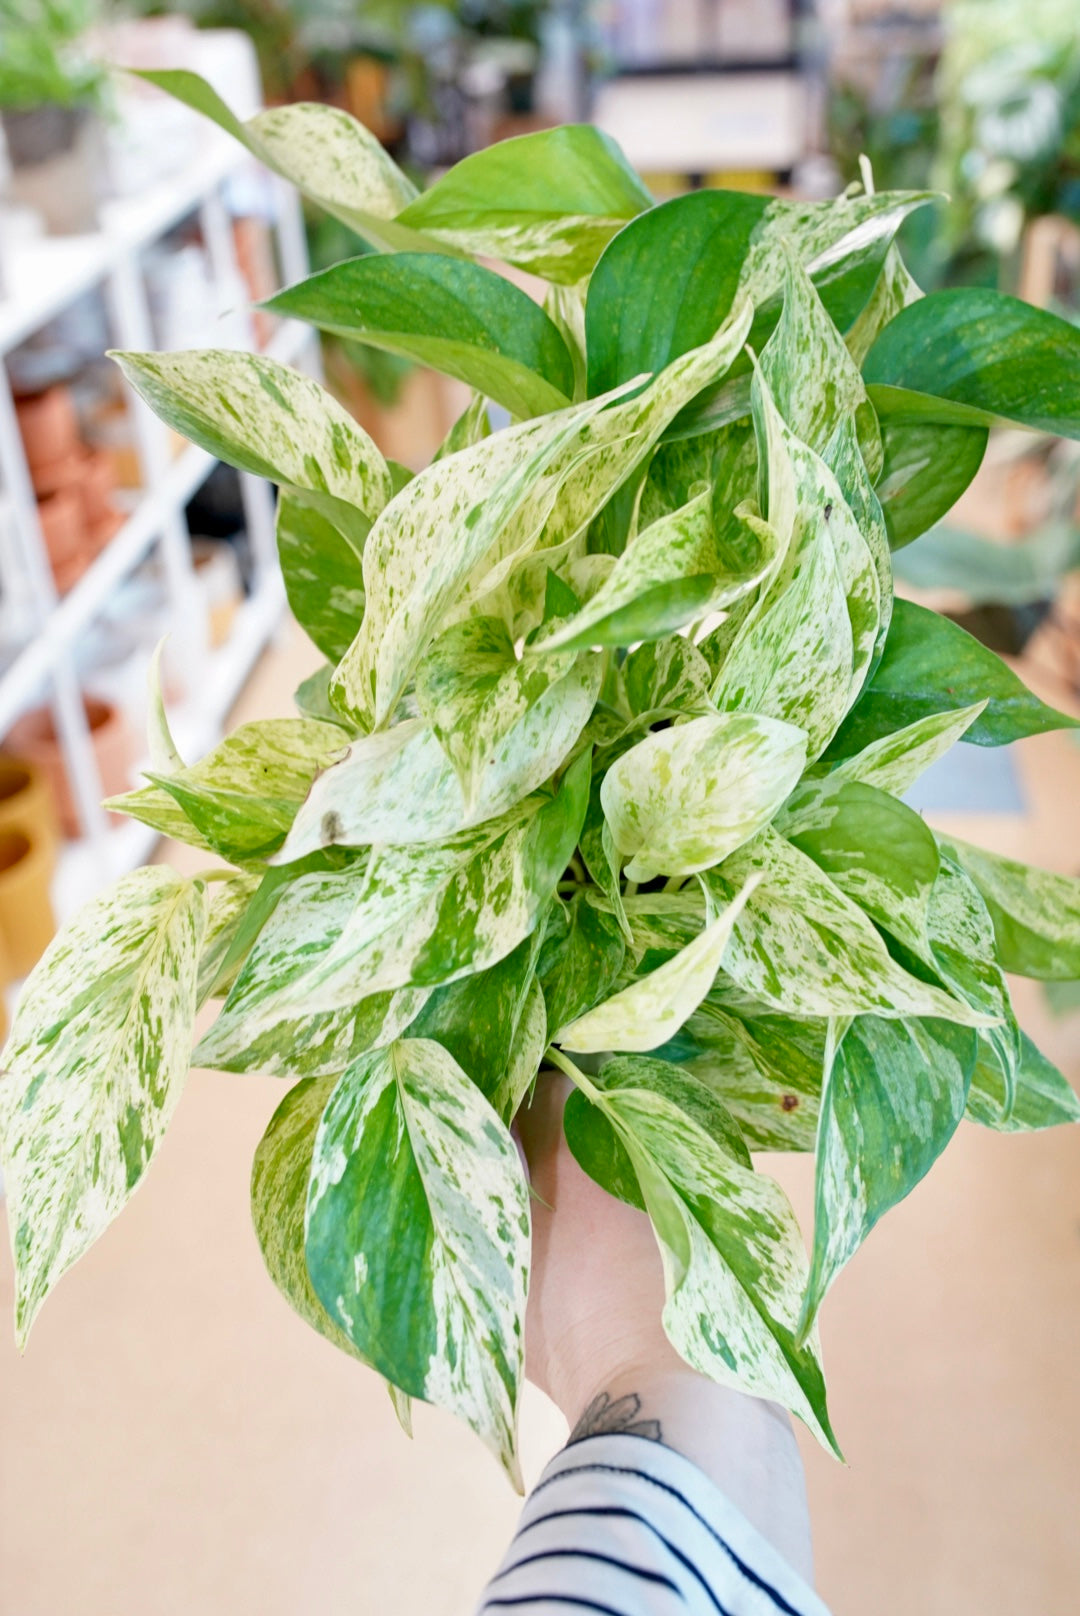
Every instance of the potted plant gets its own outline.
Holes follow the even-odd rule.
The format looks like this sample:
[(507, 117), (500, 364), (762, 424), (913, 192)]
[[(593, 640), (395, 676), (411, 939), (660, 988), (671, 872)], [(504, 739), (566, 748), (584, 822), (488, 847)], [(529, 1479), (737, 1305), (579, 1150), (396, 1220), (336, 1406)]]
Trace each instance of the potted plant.
[(50, 230), (62, 234), (94, 229), (102, 181), (102, 147), (100, 126), (93, 114), (104, 106), (106, 80), (102, 68), (89, 57), (84, 38), (99, 16), (98, 0), (2, 0), (0, 7), (0, 109), (13, 176), (10, 184), (15, 198), (41, 211)]
[[(299, 716), (243, 725), (198, 763), (180, 758), (156, 694), (147, 784), (110, 804), (225, 861), (190, 879), (159, 865), (132, 873), (75, 917), (27, 983), (6, 1053), (0, 1112), (21, 1341), (52, 1286), (122, 1208), (146, 1170), (184, 1086), (198, 1005), (225, 1001), (193, 1055), (199, 1064), (291, 1081), (255, 1155), (251, 1205), (270, 1276), (313, 1327), (388, 1379), (404, 1421), (414, 1395), (457, 1412), (517, 1477), (516, 1426), (530, 1242), (528, 1189), (509, 1128), (530, 1092), (555, 1067), (574, 1081), (565, 1124), (576, 1158), (609, 1191), (649, 1210), (665, 1258), (667, 1334), (696, 1369), (787, 1405), (833, 1448), (815, 1317), (825, 1293), (877, 1220), (925, 1174), (964, 1119), (1015, 1132), (1078, 1119), (1077, 1097), (1016, 1024), (1004, 975), (1080, 976), (1080, 884), (935, 835), (901, 798), (918, 773), (957, 740), (989, 746), (1075, 722), (1043, 705), (996, 657), (944, 618), (893, 598), (889, 550), (930, 525), (975, 473), (991, 418), (1080, 435), (1080, 334), (1052, 316), (988, 291), (919, 297), (890, 241), (919, 196), (859, 194), (812, 205), (708, 190), (655, 206), (616, 148), (589, 126), (530, 135), (471, 156), (419, 197), (362, 128), (327, 107), (276, 108), (241, 126), (206, 86), (185, 74), (156, 79), (208, 113), (380, 249), (279, 294), (274, 309), (443, 367), (477, 394), (432, 465), (415, 477), (392, 464), (315, 382), (257, 356), (222, 352), (118, 355), (127, 376), (162, 417), (216, 454), (279, 484), (279, 548), (293, 610), (328, 661), (297, 693)], [(818, 1189), (810, 1262), (783, 1191), (751, 1161), (756, 1149), (815, 1150)], [(546, 278), (545, 307), (477, 261), (483, 255)], [(484, 399), (498, 400), (516, 420), (489, 435)]]

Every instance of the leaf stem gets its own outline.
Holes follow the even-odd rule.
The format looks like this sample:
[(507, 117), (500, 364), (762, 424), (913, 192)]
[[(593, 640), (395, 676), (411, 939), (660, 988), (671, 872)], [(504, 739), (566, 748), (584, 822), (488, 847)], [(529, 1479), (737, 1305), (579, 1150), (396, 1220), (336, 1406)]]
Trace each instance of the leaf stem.
[(544, 1057), (571, 1079), (574, 1084), (594, 1102), (599, 1100), (601, 1094), (580, 1069), (555, 1045), (549, 1045)]

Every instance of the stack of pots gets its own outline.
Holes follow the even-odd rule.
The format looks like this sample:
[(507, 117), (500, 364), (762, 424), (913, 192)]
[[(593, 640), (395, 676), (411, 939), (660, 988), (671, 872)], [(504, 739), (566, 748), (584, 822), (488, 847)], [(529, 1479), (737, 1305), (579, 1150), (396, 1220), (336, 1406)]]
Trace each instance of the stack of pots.
[(68, 387), (57, 385), (43, 392), (19, 398), (15, 404), (30, 475), (37, 495), (41, 529), (58, 590), (63, 594), (73, 585), (122, 524), (123, 517), (112, 504), (115, 477), (108, 453), (89, 450), (80, 438), (75, 407)]
[(29, 762), (0, 753), (0, 986), (24, 977), (36, 963), (56, 931), (49, 889), (55, 863), (57, 835), (53, 798), (47, 779)]

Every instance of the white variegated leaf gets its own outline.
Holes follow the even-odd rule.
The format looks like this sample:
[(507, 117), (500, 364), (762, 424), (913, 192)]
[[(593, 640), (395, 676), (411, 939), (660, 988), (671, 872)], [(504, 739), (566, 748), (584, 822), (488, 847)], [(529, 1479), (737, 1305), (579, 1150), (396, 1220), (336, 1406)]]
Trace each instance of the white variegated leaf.
[(170, 773), (184, 768), (184, 762), (175, 745), (168, 722), (161, 685), (161, 661), (166, 642), (163, 638), (158, 644), (152, 657), (148, 674), (148, 753), (152, 769), (156, 773)]
[(847, 348), (853, 360), (860, 367), (881, 331), (904, 308), (921, 297), (922, 293), (907, 268), (897, 248), (893, 244), (889, 249), (877, 281), (869, 299), (845, 338)]
[(335, 399), (312, 379), (269, 358), (236, 350), (202, 350), (171, 353), (114, 353), (129, 383), (164, 421), (218, 458), (288, 488), (337, 526), (356, 548), (361, 549), (370, 527), (391, 496), (390, 475), (382, 455), (365, 432)]
[(500, 1459), (520, 1490), (516, 1432), (517, 1406), (523, 1372), (523, 1339), (530, 1242), (528, 1191), (516, 1146), (496, 1113), (445, 1049), (428, 1039), (405, 1039), (358, 1059), (343, 1075), (318, 1126), (305, 1221), (307, 1265), (318, 1299), (360, 1352), (402, 1391), (447, 1409), (466, 1421)]
[(8, 1198), (8, 1217), (16, 1274), (16, 1334), (21, 1345), (49, 1291), (116, 1218), (141, 1180), (171, 1118), (188, 1072), (200, 947), (206, 920), (206, 887), (160, 866), (136, 871), (82, 909), (51, 944), (23, 988), (6, 1051), (0, 1087), (0, 1151)]
[(152, 784), (108, 801), (107, 805), (179, 839), (214, 851), (233, 862), (262, 859), (279, 848), (315, 778), (348, 748), (348, 736), (336, 725), (304, 718), (252, 722), (238, 727), (198, 763), (160, 775), (147, 775)]
[(927, 716), (869, 744), (860, 752), (836, 765), (828, 776), (832, 780), (858, 781), (897, 796), (903, 795), (927, 768), (952, 747), (983, 712), (987, 702), (980, 702), (973, 705)]
[(507, 430), (421, 474), (395, 499), (374, 528), (363, 560), (368, 605), (363, 628), (337, 672), (340, 704), (382, 727), (393, 711), (417, 663), (449, 610), (462, 599), (480, 599), (498, 589), (519, 561), (539, 547), (557, 547), (584, 532), (590, 521), (647, 455), (677, 411), (733, 362), (747, 334), (751, 310), (743, 303), (711, 342), (674, 361), (632, 400), (617, 402), (623, 390)]
[[(826, 1408), (824, 1381), (816, 1337), (800, 1347), (794, 1340), (807, 1264), (794, 1213), (777, 1182), (751, 1169), (700, 1123), (700, 1118), (653, 1085), (605, 1087), (603, 1070), (595, 1085), (576, 1079), (617, 1133), (629, 1159), (661, 1249), (667, 1295), (662, 1321), (673, 1346), (694, 1369), (716, 1381), (778, 1402), (799, 1416), (826, 1447), (836, 1450)], [(630, 1064), (615, 1060), (614, 1069)]]
[(656, 1049), (675, 1035), (702, 1002), (712, 986), (738, 916), (757, 882), (752, 878), (718, 917), (672, 958), (553, 1034), (552, 1041), (576, 1053), (613, 1051), (643, 1052)]
[(752, 875), (763, 876), (737, 920), (722, 968), (744, 990), (769, 1007), (789, 1015), (823, 1018), (875, 1013), (886, 1017), (935, 1016), (976, 1027), (993, 1021), (933, 985), (923, 983), (904, 971), (891, 957), (870, 919), (805, 855), (772, 830), (766, 830), (718, 868), (704, 872), (701, 881), (718, 902), (729, 902)]
[(805, 734), (791, 725), (749, 713), (708, 715), (648, 736), (617, 759), (605, 776), (600, 797), (617, 851), (629, 860), (625, 874), (640, 883), (660, 874), (667, 876), (694, 873), (719, 862), (771, 820), (802, 772), (806, 754)]
[(214, 881), (208, 888), (208, 912), (200, 952), (198, 971), (198, 999), (200, 1006), (212, 992), (225, 993), (230, 983), (219, 981), (221, 969), (233, 944), (242, 921), (260, 884), (260, 875), (253, 873), (238, 873), (220, 881)]

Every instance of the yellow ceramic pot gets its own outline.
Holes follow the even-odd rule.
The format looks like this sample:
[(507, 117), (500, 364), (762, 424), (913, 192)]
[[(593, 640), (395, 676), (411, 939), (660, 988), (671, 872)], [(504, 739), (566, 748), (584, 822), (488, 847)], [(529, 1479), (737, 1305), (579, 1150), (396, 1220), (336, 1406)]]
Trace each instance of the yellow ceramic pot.
[(49, 849), (42, 843), (33, 841), (20, 830), (0, 830), (0, 933), (7, 958), (8, 980), (26, 975), (38, 960), (55, 933), (55, 924), (49, 892), (52, 863)]
[(53, 852), (58, 834), (56, 810), (52, 792), (45, 776), (31, 761), (0, 752), (0, 831), (19, 830), (30, 839), (44, 844)]

